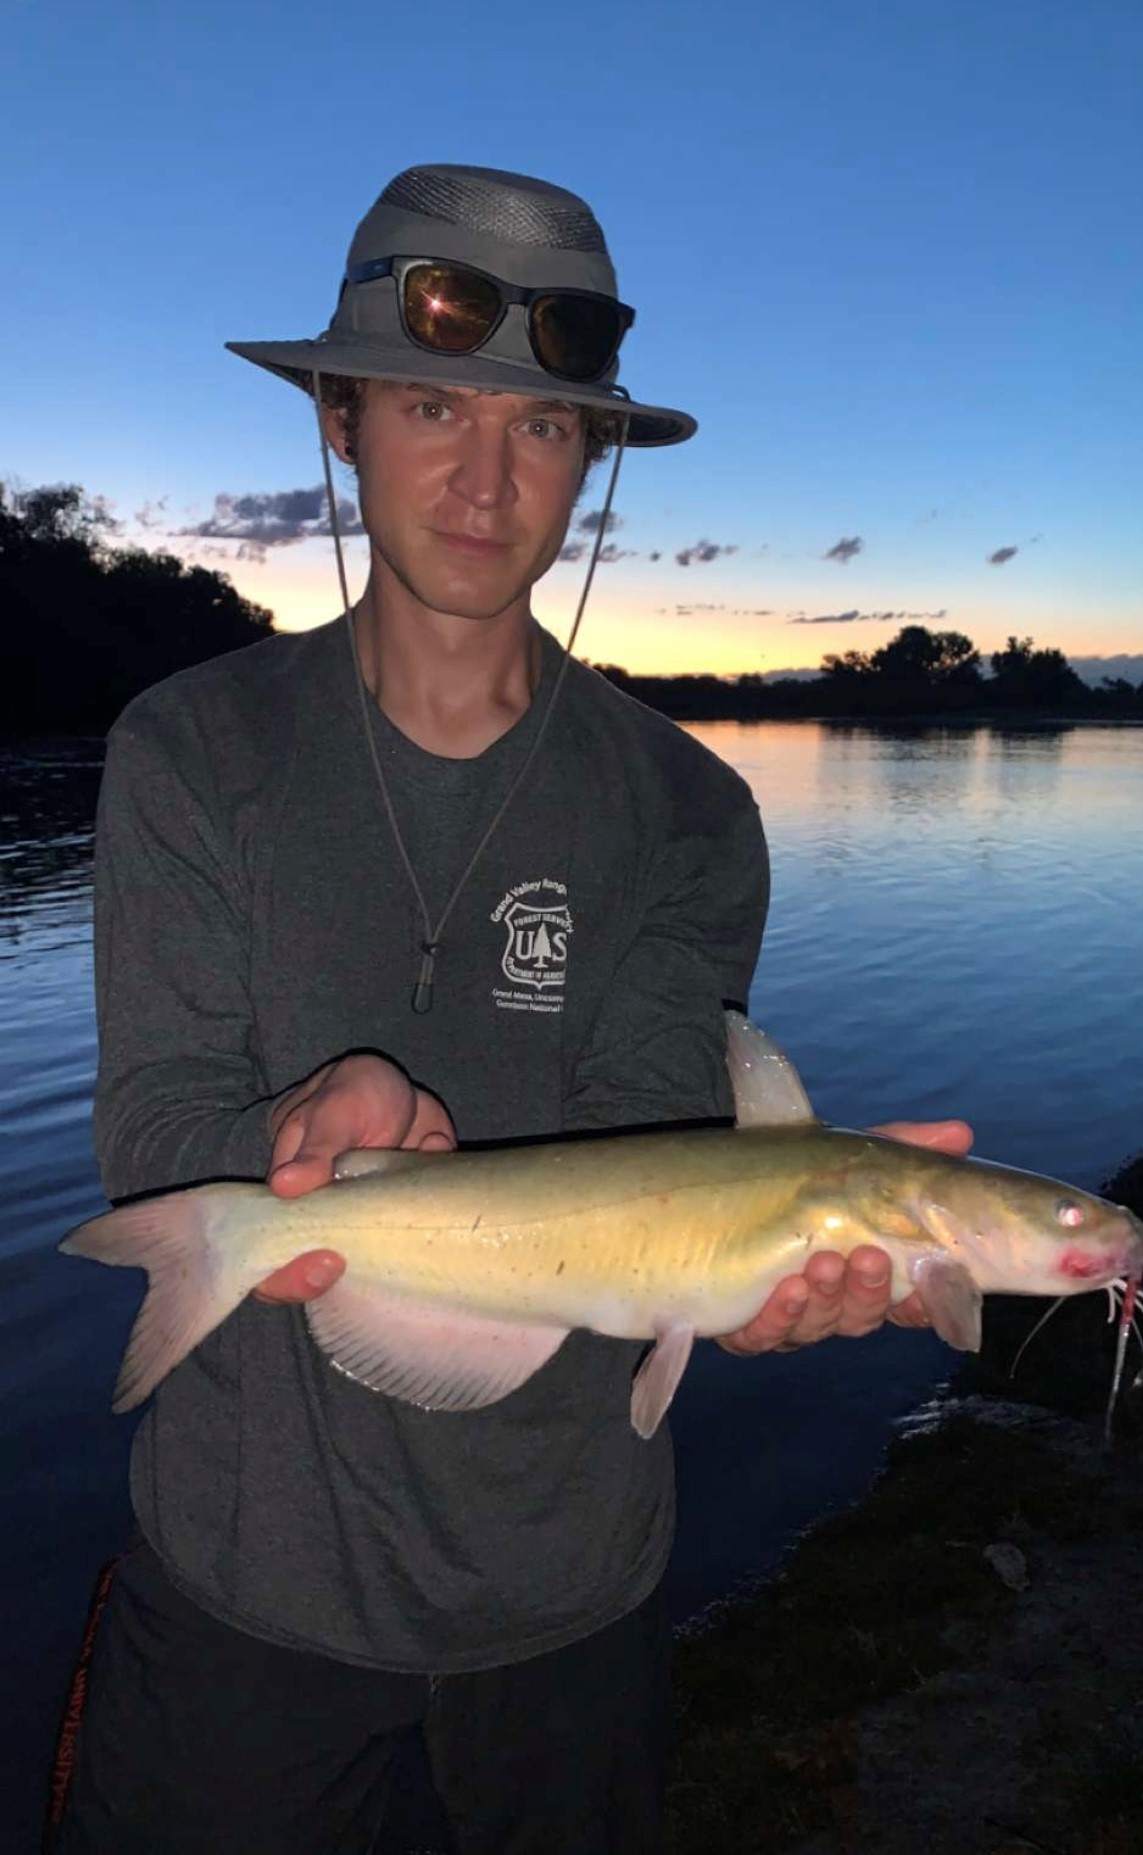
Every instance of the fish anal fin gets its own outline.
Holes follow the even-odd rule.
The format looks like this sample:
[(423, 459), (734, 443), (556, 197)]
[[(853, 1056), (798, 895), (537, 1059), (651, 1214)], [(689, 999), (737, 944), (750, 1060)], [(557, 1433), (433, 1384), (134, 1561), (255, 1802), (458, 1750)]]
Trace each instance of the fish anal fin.
[(781, 1125), (816, 1124), (816, 1117), (794, 1065), (774, 1041), (739, 1012), (726, 1011), (727, 1061), (735, 1099), (737, 1125), (744, 1128)]
[(495, 1403), (517, 1389), (555, 1354), (569, 1329), (547, 1325), (516, 1324), (409, 1299), (375, 1287), (361, 1288), (346, 1276), (306, 1306), (307, 1321), (316, 1342), (342, 1372), (372, 1389), (430, 1410), (469, 1411)]
[(913, 1283), (934, 1329), (946, 1343), (960, 1350), (979, 1352), (982, 1339), (982, 1294), (965, 1265), (944, 1255), (921, 1256), (911, 1269)]
[(641, 1363), (632, 1383), (631, 1424), (641, 1438), (648, 1439), (655, 1433), (673, 1398), (689, 1360), (695, 1336), (694, 1327), (680, 1323), (667, 1326), (659, 1333), (654, 1346)]

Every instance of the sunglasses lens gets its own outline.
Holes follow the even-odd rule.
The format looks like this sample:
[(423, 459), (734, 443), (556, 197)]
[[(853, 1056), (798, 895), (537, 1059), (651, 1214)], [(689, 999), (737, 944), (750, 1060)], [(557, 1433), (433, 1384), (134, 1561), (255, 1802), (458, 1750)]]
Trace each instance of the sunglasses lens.
[(487, 339), (502, 312), (502, 300), (496, 283), (459, 267), (445, 264), (417, 264), (407, 272), (404, 285), (404, 316), (411, 337), (426, 348), (439, 353), (470, 353)]
[(566, 294), (539, 296), (532, 305), (531, 322), (535, 351), (543, 366), (552, 373), (573, 381), (591, 381), (603, 374), (615, 356), (624, 330), (624, 322), (619, 304)]

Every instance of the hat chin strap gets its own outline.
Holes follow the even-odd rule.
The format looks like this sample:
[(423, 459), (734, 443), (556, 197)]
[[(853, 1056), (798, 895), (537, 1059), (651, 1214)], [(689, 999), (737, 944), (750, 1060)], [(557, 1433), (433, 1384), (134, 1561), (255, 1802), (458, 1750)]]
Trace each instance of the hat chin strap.
[(431, 1010), (436, 959), (442, 948), (444, 928), (471, 873), (524, 780), (536, 756), (551, 719), (571, 658), (571, 652), (581, 623), (607, 527), (629, 424), (624, 416), (589, 564), (571, 630), (549, 697), (531, 743), (501, 803), (475, 847), (437, 921), (433, 922), (408, 849), (403, 838), (371, 725), (369, 698), (363, 674), (349, 596), (327, 438), (321, 414), (320, 373), (312, 372), (312, 388), (318, 420), (327, 499), (345, 618), (366, 740), (393, 837), (420, 911), (422, 921), (421, 966), (412, 996), (412, 1009), (420, 1014)]

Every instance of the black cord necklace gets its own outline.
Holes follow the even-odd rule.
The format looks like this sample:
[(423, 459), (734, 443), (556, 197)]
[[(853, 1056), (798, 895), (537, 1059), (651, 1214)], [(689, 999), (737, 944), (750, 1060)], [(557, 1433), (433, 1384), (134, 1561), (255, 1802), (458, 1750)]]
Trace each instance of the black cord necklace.
[(443, 931), (464, 888), (531, 766), (549, 725), (569, 664), (602, 546), (626, 440), (626, 420), (622, 424), (587, 572), (567, 644), (544, 712), (527, 753), (500, 804), (473, 851), (435, 923), (432, 918), (396, 816), (389, 787), (378, 752), (370, 712), (371, 696), (363, 674), (356, 632), (355, 611), (349, 600), (328, 443), (322, 418), (320, 374), (312, 375), (312, 390), (317, 413), (327, 497), (345, 618), (366, 740), (392, 835), (421, 914), (420, 964), (410, 999), (412, 1011), (421, 1015), (431, 1011), (437, 960), (444, 948)]

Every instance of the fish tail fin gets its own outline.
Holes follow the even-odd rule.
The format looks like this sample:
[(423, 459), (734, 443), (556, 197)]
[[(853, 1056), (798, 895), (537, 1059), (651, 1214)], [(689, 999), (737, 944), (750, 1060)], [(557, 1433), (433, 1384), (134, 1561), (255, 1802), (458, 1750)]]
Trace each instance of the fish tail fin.
[(115, 1266), (139, 1267), (148, 1273), (149, 1287), (131, 1334), (115, 1388), (113, 1410), (120, 1414), (142, 1403), (163, 1377), (187, 1356), (241, 1301), (251, 1284), (225, 1265), (223, 1252), (210, 1241), (210, 1187), (167, 1194), (112, 1210), (78, 1227), (59, 1245), (62, 1251)]

